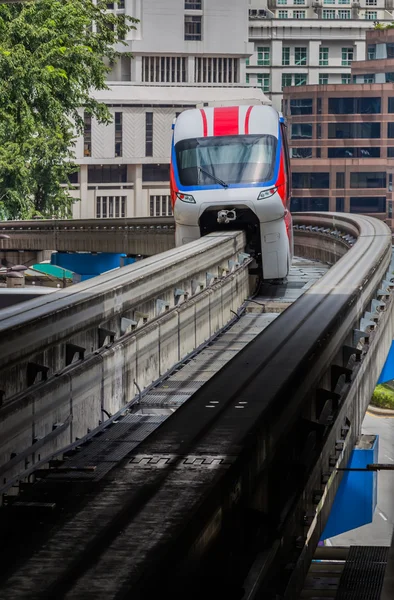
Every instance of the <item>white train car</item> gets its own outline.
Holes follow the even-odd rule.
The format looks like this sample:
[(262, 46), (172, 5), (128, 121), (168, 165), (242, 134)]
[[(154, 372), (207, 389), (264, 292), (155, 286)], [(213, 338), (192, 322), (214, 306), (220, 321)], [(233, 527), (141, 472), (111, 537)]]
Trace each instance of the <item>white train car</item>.
[(245, 231), (247, 239), (247, 251), (253, 254), (262, 271), (262, 278), (268, 280), (285, 278), (289, 272), (293, 251), (292, 219), (290, 211), (291, 179), (289, 153), (284, 119), (270, 106), (248, 106), (210, 107), (183, 111), (174, 124), (171, 164), (171, 195), (176, 227), (176, 245), (180, 246), (213, 231), (228, 229)]

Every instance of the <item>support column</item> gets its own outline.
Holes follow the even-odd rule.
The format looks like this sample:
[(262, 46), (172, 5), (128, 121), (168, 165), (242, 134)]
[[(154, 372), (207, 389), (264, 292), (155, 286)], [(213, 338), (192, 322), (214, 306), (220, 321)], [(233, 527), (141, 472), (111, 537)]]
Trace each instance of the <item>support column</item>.
[(130, 165), (131, 169), (131, 179), (133, 183), (134, 187), (134, 215), (129, 215), (132, 216), (139, 217), (144, 216), (146, 212), (144, 209), (143, 200), (142, 177), (142, 164), (136, 164), (134, 165)]
[(95, 218), (96, 214), (95, 209), (89, 206), (88, 189), (88, 165), (81, 165), (80, 170), (79, 178), (80, 184), (80, 206), (78, 211), (79, 213), (79, 218), (88, 218), (90, 217)]

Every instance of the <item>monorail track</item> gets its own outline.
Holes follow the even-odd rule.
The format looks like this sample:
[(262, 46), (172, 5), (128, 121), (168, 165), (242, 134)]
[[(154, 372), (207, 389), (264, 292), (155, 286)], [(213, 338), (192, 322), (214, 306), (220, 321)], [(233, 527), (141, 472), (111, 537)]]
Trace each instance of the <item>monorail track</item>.
[[(304, 233), (317, 239), (316, 254), (326, 243), (334, 253), (338, 237), (358, 238), (347, 257), (327, 272), (262, 333), (256, 336), (198, 390), (179, 409), (138, 446), (129, 448), (121, 463), (94, 484), (95, 465), (85, 463), (77, 476), (68, 462), (69, 473), (59, 473), (70, 482), (68, 499), (62, 492), (58, 472), (30, 489), (47, 489), (47, 504), (40, 495), (43, 510), (51, 508), (54, 493), (70, 511), (73, 501), (82, 503), (59, 524), (52, 520), (53, 530), (39, 550), (15, 567), (0, 587), (0, 599), (83, 598), (107, 599), (131, 597), (146, 600), (167, 592), (173, 598), (240, 598), (244, 579), (256, 554), (265, 554), (264, 566), (267, 598), (273, 598), (277, 589), (283, 590), (288, 577), (281, 561), (292, 562), (293, 571), (303, 548), (306, 524), (308, 541), (315, 539), (328, 504), (319, 507), (306, 490), (325, 489), (321, 479), (340, 440), (342, 451), (337, 460), (347, 459), (363, 410), (348, 400), (352, 383), (367, 365), (375, 335), (361, 324), (376, 297), (385, 298), (385, 308), (390, 305), (390, 286), (384, 281), (391, 256), (391, 235), (383, 223), (364, 217), (314, 215), (318, 224)], [(385, 311), (375, 305), (377, 323), (385, 318)], [(305, 521), (304, 510), (314, 508), (312, 523)], [(10, 518), (24, 507), (9, 505)], [(339, 481), (330, 477), (331, 495)], [(249, 314), (245, 318), (257, 320), (265, 316)], [(280, 572), (280, 579), (272, 583), (272, 575)], [(119, 436), (118, 443), (131, 443)], [(267, 298), (256, 301), (268, 305)], [(39, 538), (39, 520), (35, 534)]]
[[(110, 421), (82, 444), (74, 447), (59, 456), (60, 460), (50, 462), (50, 469), (37, 471), (35, 485), (21, 485), (22, 493), (17, 497), (10, 497), (8, 505), (3, 511), (2, 534), (12, 533), (20, 548), (22, 538), (28, 537), (23, 545), (27, 554), (37, 551), (38, 539), (44, 540), (54, 526), (71, 519), (78, 509), (85, 494), (89, 496), (94, 490), (98, 490), (109, 472), (157, 428), (241, 350), (277, 318), (279, 314), (315, 282), (326, 273), (328, 266), (304, 259), (296, 259), (286, 284), (278, 286), (267, 284), (261, 287), (259, 295), (247, 302), (241, 314), (202, 349), (177, 366), (170, 375), (145, 392), (137, 403), (115, 420)], [(7, 560), (12, 556), (9, 546), (2, 560), (2, 573), (7, 573)], [(29, 521), (38, 515), (40, 523), (33, 536)], [(83, 539), (78, 536), (81, 551), (90, 533), (86, 531)], [(9, 570), (15, 569), (16, 564), (9, 564)], [(89, 501), (84, 510), (91, 511)], [(96, 527), (93, 533), (95, 538), (99, 533)], [(61, 590), (49, 594), (61, 595)], [(29, 544), (32, 538), (36, 538), (33, 545)], [(208, 407), (213, 408), (215, 404), (209, 403)], [(15, 524), (14, 519), (19, 521), (19, 526)], [(16, 526), (19, 531), (15, 538)], [(12, 596), (18, 592), (14, 588)]]

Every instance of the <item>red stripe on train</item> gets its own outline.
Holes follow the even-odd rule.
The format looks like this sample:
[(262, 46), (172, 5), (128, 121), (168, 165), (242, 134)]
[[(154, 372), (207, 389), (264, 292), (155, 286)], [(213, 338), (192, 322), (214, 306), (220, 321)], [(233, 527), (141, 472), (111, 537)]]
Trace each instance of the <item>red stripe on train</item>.
[(249, 127), (251, 111), (252, 111), (253, 107), (252, 106), (248, 108), (245, 119), (245, 134), (248, 135), (249, 133)]
[(239, 107), (223, 107), (219, 108), (214, 108), (214, 136), (237, 135), (239, 134)]
[(207, 117), (204, 109), (200, 109), (201, 115), (202, 115), (203, 127), (203, 136), (206, 137), (207, 137), (208, 133), (208, 126)]

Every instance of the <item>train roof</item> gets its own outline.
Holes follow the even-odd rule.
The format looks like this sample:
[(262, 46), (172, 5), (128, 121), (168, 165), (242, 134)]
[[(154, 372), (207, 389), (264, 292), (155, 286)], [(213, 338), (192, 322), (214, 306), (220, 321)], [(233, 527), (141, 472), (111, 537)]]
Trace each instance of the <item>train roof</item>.
[(266, 134), (278, 137), (278, 124), (280, 116), (276, 110), (270, 106), (260, 105), (247, 106), (246, 104), (239, 106), (213, 107), (207, 107), (200, 109), (193, 109), (182, 112), (176, 120), (174, 130), (174, 142), (176, 143), (184, 139), (188, 139), (215, 136), (223, 136), (253, 134)]

